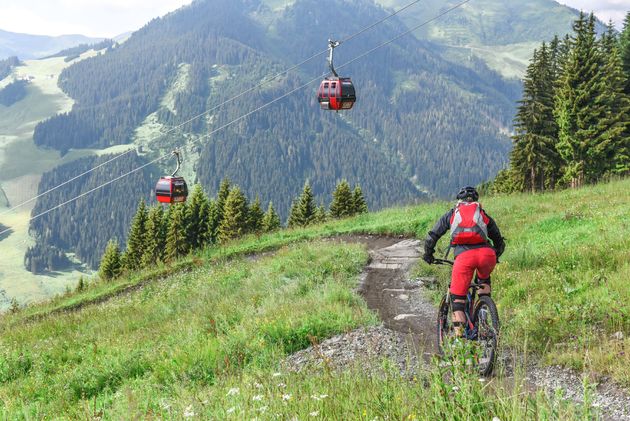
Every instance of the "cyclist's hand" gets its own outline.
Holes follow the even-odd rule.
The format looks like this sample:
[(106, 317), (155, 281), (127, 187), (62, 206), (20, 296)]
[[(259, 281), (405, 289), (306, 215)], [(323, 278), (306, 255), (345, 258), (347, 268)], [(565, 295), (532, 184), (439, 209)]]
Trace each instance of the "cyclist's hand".
[(435, 259), (433, 255), (431, 254), (426, 253), (423, 255), (423, 259), (426, 263), (430, 264), (434, 263)]

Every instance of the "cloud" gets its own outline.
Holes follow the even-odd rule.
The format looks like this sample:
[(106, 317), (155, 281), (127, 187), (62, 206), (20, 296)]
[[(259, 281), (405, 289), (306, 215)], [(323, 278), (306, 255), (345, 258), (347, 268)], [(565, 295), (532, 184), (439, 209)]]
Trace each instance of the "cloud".
[(2, 10), (0, 14), (0, 29), (16, 32), (47, 35), (58, 35), (76, 33), (91, 36), (112, 37), (125, 32), (138, 29), (152, 19), (165, 14), (191, 2), (191, 0), (24, 0), (20, 2), (11, 1), (11, 5), (4, 5), (5, 0), (0, 0)]
[(606, 23), (610, 20), (612, 20), (618, 29), (621, 29), (625, 16), (630, 10), (630, 2), (627, 0), (559, 0), (559, 2), (579, 10), (583, 10), (587, 12), (593, 11), (599, 19)]

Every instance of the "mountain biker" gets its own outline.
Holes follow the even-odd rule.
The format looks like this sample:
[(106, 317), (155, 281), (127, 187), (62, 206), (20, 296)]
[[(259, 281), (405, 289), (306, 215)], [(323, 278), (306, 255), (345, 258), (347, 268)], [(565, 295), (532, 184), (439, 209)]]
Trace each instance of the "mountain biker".
[(435, 261), (434, 255), (436, 242), (450, 229), (451, 233), (451, 242), (450, 247), (454, 248), (455, 261), (453, 266), (451, 283), (449, 289), (452, 300), (453, 321), (454, 335), (460, 337), (464, 335), (465, 317), (464, 312), (467, 292), (475, 271), (482, 287), (478, 291), (478, 296), (491, 294), (491, 282), (490, 275), (494, 268), (498, 258), (504, 251), (505, 243), (498, 227), (493, 219), (487, 215), (478, 202), (479, 195), (474, 187), (464, 187), (457, 193), (457, 205), (441, 217), (428, 234), (425, 240), (423, 260), (430, 264)]

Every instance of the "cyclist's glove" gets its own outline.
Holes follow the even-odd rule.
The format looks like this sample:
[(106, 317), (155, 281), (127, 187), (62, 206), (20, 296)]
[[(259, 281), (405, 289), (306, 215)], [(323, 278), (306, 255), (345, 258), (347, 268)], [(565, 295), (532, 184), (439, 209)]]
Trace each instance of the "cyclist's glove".
[(426, 263), (431, 264), (435, 261), (433, 254), (427, 253), (426, 252), (423, 256), (423, 259)]

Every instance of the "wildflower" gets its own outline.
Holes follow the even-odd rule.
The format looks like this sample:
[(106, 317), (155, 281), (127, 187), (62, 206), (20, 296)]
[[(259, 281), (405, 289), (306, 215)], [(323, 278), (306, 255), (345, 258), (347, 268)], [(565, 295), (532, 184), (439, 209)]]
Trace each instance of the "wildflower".
[(282, 400), (285, 401), (287, 401), (291, 399), (292, 398), (291, 394), (283, 394), (282, 396)]
[(487, 380), (484, 378), (479, 378), (479, 380), (478, 378), (479, 382), (483, 383)]
[(251, 398), (255, 401), (262, 401), (263, 397), (262, 395), (256, 395)]
[(233, 413), (236, 409), (235, 407), (231, 407), (225, 411), (227, 412), (225, 413), (229, 414)]
[(259, 408), (258, 411), (262, 413), (264, 413), (268, 408), (268, 406), (263, 406)]
[(326, 394), (322, 394), (318, 397), (321, 399), (325, 399), (329, 396)]
[(276, 386), (280, 388), (285, 388), (286, 386), (286, 384), (281, 382), (282, 383), (280, 383)]
[[(455, 386), (453, 386), (452, 389), (454, 391), (458, 391), (459, 389), (459, 387)], [(495, 421), (494, 419), (493, 421)]]
[(257, 383), (254, 383), (255, 388), (260, 389), (264, 386), (263, 385), (259, 383), (255, 382)]
[(312, 411), (314, 412), (310, 412), (309, 415), (313, 417), (317, 417), (319, 415), (319, 411)]
[(500, 418), (496, 417), (494, 417), (493, 416), (492, 421), (501, 421)]
[(227, 396), (231, 396), (238, 395), (239, 393), (239, 388), (232, 388), (228, 390)]
[(190, 405), (189, 406), (185, 408), (183, 415), (186, 418), (194, 417), (196, 415), (193, 409), (193, 407), (194, 406)]
[(160, 407), (161, 405), (162, 409), (166, 410), (170, 409), (171, 406), (167, 401), (163, 400), (160, 403)]
[(281, 376), (281, 373), (280, 372), (276, 372), (272, 374), (273, 377), (277, 377)]

